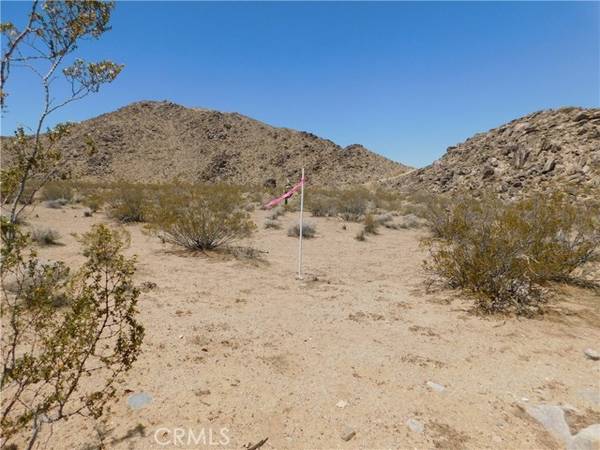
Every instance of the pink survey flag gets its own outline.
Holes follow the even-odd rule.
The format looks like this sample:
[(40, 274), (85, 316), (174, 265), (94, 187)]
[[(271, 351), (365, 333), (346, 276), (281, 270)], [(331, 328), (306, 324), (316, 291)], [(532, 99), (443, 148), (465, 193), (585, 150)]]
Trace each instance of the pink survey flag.
[(296, 192), (302, 187), (305, 181), (305, 177), (302, 177), (301, 180), (288, 191), (287, 192), (265, 204), (264, 207), (268, 209), (272, 207), (277, 205), (286, 199), (290, 198)]

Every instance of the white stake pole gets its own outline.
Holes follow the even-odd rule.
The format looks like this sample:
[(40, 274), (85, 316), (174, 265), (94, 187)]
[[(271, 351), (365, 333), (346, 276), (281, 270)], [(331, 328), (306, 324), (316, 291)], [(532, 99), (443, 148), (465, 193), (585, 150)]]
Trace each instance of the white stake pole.
[(302, 271), (302, 249), (303, 227), (303, 208), (304, 186), (304, 168), (302, 168), (301, 175), (301, 179), (302, 183), (301, 187), (300, 206), (299, 234), (299, 245), (298, 266), (298, 278), (303, 280)]

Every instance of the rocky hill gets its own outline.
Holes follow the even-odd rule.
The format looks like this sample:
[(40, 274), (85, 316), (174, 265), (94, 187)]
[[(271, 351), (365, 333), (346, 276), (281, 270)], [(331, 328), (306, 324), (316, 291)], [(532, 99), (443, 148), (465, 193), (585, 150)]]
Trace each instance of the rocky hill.
[(584, 193), (600, 188), (600, 109), (563, 108), (533, 113), (486, 132), (477, 134), (460, 144), (448, 148), (444, 156), (429, 166), (394, 178), (388, 183), (396, 187), (437, 192), (451, 192), (459, 190), (478, 192), (489, 189), (507, 198), (519, 196), (534, 189), (545, 190), (549, 188), (556, 188)]
[[(320, 138), (310, 133), (283, 128), (276, 128), (236, 113), (225, 113), (202, 109), (192, 109), (168, 102), (145, 101), (131, 104), (116, 111), (76, 124), (71, 133), (63, 142), (63, 151), (75, 156), (71, 168), (74, 174), (87, 178), (108, 180), (121, 179), (143, 182), (167, 181), (177, 177), (183, 180), (195, 182), (226, 181), (236, 183), (284, 183), (288, 177), (292, 182), (298, 178), (300, 168), (305, 167), (308, 178), (315, 184), (337, 184), (366, 182), (406, 171), (407, 167), (376, 154), (359, 145), (353, 145), (343, 148), (328, 140)], [(85, 149), (85, 143), (90, 137), (95, 144), (96, 152), (92, 157)]]

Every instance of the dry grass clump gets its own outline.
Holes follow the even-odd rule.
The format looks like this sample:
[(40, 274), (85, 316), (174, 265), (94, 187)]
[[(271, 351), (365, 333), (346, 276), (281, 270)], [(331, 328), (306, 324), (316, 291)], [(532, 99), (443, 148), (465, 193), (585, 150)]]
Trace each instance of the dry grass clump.
[(432, 225), (433, 237), (424, 241), (430, 246), (431, 260), (425, 264), (433, 273), (447, 282), (451, 287), (464, 289), (472, 293), (480, 309), (486, 313), (505, 312), (514, 312), (527, 315), (539, 311), (546, 299), (550, 282), (574, 282), (573, 270), (597, 258), (597, 251), (600, 245), (600, 210), (583, 209), (571, 202), (561, 193), (548, 196), (537, 195), (531, 198), (506, 204), (492, 197), (477, 199), (463, 197), (452, 201), (440, 201), (431, 203), (430, 218)]
[[(315, 237), (316, 233), (316, 225), (312, 223), (308, 222), (303, 222), (302, 229), (302, 234), (303, 238), (311, 238)], [(300, 227), (298, 222), (289, 228), (287, 234), (291, 237), (299, 237), (300, 233)]]
[(362, 242), (366, 240), (366, 234), (364, 228), (363, 228), (356, 234), (355, 239)]
[(380, 223), (376, 220), (372, 214), (368, 214), (365, 216), (364, 223), (364, 232), (367, 234), (377, 234), (377, 231), (380, 225)]
[(105, 199), (107, 206), (107, 212), (109, 216), (123, 223), (140, 222), (145, 222), (147, 213), (150, 206), (147, 189), (144, 185), (137, 183), (117, 182), (110, 187), (105, 195)]
[(426, 226), (428, 222), (424, 219), (414, 214), (407, 214), (399, 217), (398, 222), (394, 224), (394, 228), (407, 229), (412, 229), (421, 228)]
[(163, 241), (178, 245), (191, 250), (209, 250), (227, 245), (236, 240), (250, 236), (256, 227), (250, 218), (249, 213), (242, 208), (244, 204), (240, 189), (225, 184), (198, 186), (183, 184), (174, 184), (163, 188), (157, 195), (157, 204), (152, 207), (149, 214), (151, 224), (150, 228), (156, 231)]
[(281, 227), (281, 225), (279, 221), (267, 218), (264, 222), (264, 228), (267, 229), (280, 229)]
[(267, 216), (267, 219), (272, 220), (277, 220), (279, 217), (284, 215), (286, 211), (285, 210), (282, 206), (277, 206), (271, 210)]
[(55, 245), (59, 245), (60, 233), (54, 229), (48, 228), (41, 228), (39, 229), (34, 229), (31, 233), (31, 239), (39, 245), (44, 246)]

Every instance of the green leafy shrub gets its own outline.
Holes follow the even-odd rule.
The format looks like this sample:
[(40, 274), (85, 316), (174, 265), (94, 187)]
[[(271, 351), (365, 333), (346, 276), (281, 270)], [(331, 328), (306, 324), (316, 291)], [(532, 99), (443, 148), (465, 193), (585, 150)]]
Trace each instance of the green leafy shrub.
[(464, 289), (472, 293), (481, 309), (486, 312), (500, 312), (513, 311), (519, 314), (530, 314), (539, 310), (545, 299), (546, 288), (549, 282), (568, 282), (573, 280), (573, 271), (595, 258), (600, 242), (600, 229), (598, 209), (593, 210), (580, 208), (560, 193), (544, 197), (540, 195), (512, 203), (504, 203), (494, 197), (485, 197), (480, 200), (464, 197), (451, 201), (430, 203), (434, 209), (430, 212), (433, 219), (433, 237), (424, 241), (430, 246), (431, 259), (426, 265), (436, 275), (442, 278), (452, 287)]
[(72, 274), (63, 262), (45, 264), (39, 261), (31, 247), (28, 237), (3, 218), (0, 275), (3, 293), (0, 297), (2, 323), (7, 325), (0, 336), (3, 361), (1, 384), (2, 393), (0, 422), (3, 444), (23, 431), (31, 435), (30, 448), (43, 427), (76, 416), (100, 418), (110, 402), (115, 400), (118, 384), (137, 359), (145, 330), (137, 321), (137, 299), (140, 291), (133, 287), (134, 259), (125, 258), (122, 253), (125, 243), (124, 236), (101, 225), (94, 226), (82, 239), (86, 260), (77, 272)]
[[(308, 222), (303, 222), (302, 230), (302, 234), (303, 238), (311, 238), (315, 237), (316, 233), (316, 225)], [(300, 237), (300, 227), (298, 222), (289, 228), (287, 234), (291, 237)]]
[(250, 236), (256, 227), (252, 221), (249, 214), (243, 208), (243, 200), (240, 189), (233, 186), (223, 184), (202, 186), (195, 186), (184, 184), (176, 184), (169, 186), (165, 186), (158, 196), (157, 203), (150, 211), (151, 228), (155, 230), (163, 241), (184, 247), (193, 250), (208, 250), (227, 245), (236, 240)]

